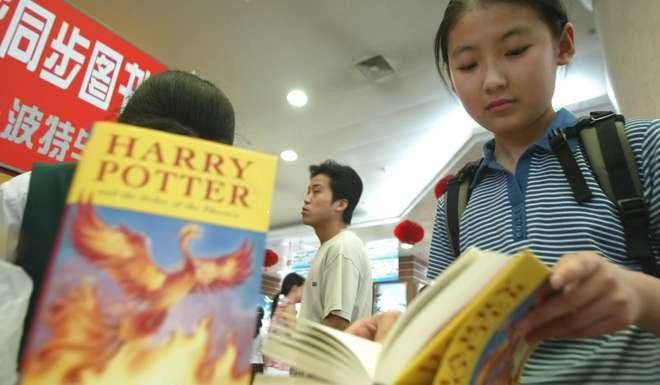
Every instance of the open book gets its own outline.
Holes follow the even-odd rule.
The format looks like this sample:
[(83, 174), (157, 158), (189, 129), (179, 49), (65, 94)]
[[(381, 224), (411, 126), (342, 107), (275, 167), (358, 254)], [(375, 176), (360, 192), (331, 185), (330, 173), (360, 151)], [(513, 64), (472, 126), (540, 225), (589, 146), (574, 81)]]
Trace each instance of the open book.
[(248, 384), (250, 380), (249, 354), (253, 339), (266, 231), (268, 227), (276, 159), (272, 156), (195, 138), (108, 122), (95, 124), (92, 135), (75, 170), (58, 236), (23, 360), (21, 385), (95, 384), (100, 385)]
[(516, 323), (536, 300), (550, 291), (546, 281), (551, 271), (528, 250), (512, 256), (470, 248), (453, 264), (415, 299), (396, 322), (382, 344), (366, 340), (310, 321), (300, 320), (276, 326), (272, 329), (263, 347), (263, 353), (283, 361), (307, 375), (290, 377), (258, 377), (256, 384), (366, 384), (435, 384), (440, 385), (517, 383), (523, 363), (532, 350), (524, 337), (513, 332)]

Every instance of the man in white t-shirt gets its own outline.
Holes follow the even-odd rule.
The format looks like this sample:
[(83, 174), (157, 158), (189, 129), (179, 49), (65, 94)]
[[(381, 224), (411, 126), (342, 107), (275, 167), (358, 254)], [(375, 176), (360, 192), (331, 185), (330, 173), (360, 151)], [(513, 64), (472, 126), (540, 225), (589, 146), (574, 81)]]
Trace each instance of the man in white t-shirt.
[(303, 223), (313, 227), (321, 245), (312, 262), (303, 291), (300, 317), (343, 330), (353, 321), (371, 314), (372, 300), (372, 281), (370, 267), (366, 249), (362, 241), (351, 231), (345, 228), (350, 224), (354, 210), (362, 194), (362, 182), (358, 174), (350, 167), (328, 160), (321, 164), (310, 166), (310, 181), (302, 210)]

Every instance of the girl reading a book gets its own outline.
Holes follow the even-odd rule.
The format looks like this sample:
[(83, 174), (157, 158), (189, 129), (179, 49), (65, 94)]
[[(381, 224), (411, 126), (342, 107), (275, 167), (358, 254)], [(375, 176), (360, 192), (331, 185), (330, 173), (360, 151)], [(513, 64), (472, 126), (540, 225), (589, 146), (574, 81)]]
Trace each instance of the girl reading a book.
[[(279, 322), (284, 322), (283, 317), (296, 317), (297, 313), (295, 305), (301, 301), (305, 279), (304, 277), (296, 273), (292, 272), (285, 276), (283, 280), (280, 292), (274, 295), (271, 307), (271, 326)], [(284, 363), (265, 356), (264, 373), (272, 375), (283, 375), (285, 376), (289, 374), (289, 366)]]
[[(558, 294), (538, 304), (517, 327), (519, 331), (528, 333), (528, 341), (542, 341), (523, 369), (522, 383), (600, 384), (605, 383), (660, 383), (660, 279), (643, 273), (639, 261), (627, 255), (625, 235), (617, 208), (606, 196), (596, 180), (578, 139), (568, 138), (568, 145), (593, 195), (590, 202), (577, 203), (557, 156), (551, 149), (547, 135), (553, 130), (574, 125), (578, 119), (565, 109), (554, 110), (552, 104), (557, 68), (569, 64), (575, 53), (574, 28), (559, 0), (450, 0), (435, 39), (435, 50), (437, 67), (472, 118), (494, 134), (494, 138), (484, 146), (483, 159), (476, 168), (469, 202), (459, 221), (459, 253), (472, 245), (511, 254), (527, 247), (554, 269), (549, 282)], [(636, 161), (642, 185), (644, 202), (649, 213), (651, 247), (654, 261), (660, 261), (660, 188), (660, 120), (636, 120), (627, 118), (625, 133)], [(438, 202), (427, 277), (433, 279), (455, 260), (446, 224), (444, 196)], [(372, 329), (380, 326), (378, 318), (362, 321)], [(368, 328), (358, 323), (352, 329), (363, 335)]]
[[(660, 279), (642, 273), (639, 264), (626, 255), (625, 239), (620, 218), (597, 184), (589, 185), (596, 198), (585, 204), (577, 203), (556, 155), (549, 149), (548, 136), (551, 130), (574, 125), (577, 119), (565, 109), (554, 110), (552, 104), (557, 68), (569, 64), (575, 53), (574, 30), (559, 0), (489, 0), (473, 1), (451, 0), (446, 10), (435, 40), (436, 63), (470, 116), (494, 135), (494, 139), (484, 146), (484, 157), (476, 172), (468, 205), (460, 221), (460, 246), (462, 250), (472, 245), (510, 253), (526, 247), (555, 267), (549, 283), (559, 294), (538, 305), (519, 326), (533, 340), (544, 340), (528, 362), (523, 373), (522, 382), (578, 384), (613, 382), (633, 384), (660, 380)], [(660, 171), (660, 120), (627, 120), (625, 131), (637, 162), (650, 218), (655, 260), (660, 256), (660, 185), (653, 180)], [(429, 278), (433, 278), (454, 260), (445, 224), (444, 198), (438, 202), (429, 267)], [(568, 141), (586, 179), (595, 180), (581, 148)]]

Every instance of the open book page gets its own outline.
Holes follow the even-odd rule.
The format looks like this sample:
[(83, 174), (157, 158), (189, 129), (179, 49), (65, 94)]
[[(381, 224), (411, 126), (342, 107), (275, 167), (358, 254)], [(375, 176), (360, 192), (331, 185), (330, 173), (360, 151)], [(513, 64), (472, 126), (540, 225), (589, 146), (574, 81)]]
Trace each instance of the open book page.
[(303, 372), (308, 373), (332, 383), (370, 384), (381, 348), (380, 344), (347, 334), (337, 330), (312, 322), (304, 320), (299, 320), (295, 323), (274, 325), (264, 345), (262, 350), (265, 355), (271, 355)]
[(364, 370), (360, 366), (357, 360), (350, 354), (344, 353), (333, 345), (324, 345), (319, 343), (319, 339), (313, 338), (309, 338), (298, 334), (286, 336), (272, 331), (262, 348), (262, 352), (267, 356), (272, 354), (275, 349), (277, 359), (288, 364), (307, 372), (330, 378), (336, 377), (335, 371), (340, 371), (340, 378), (345, 375), (348, 380), (353, 376), (365, 377)]
[[(292, 362), (296, 364), (296, 371), (300, 373), (306, 373), (311, 375), (330, 384), (340, 384), (351, 383), (353, 379), (366, 377), (364, 372), (356, 371), (337, 362), (326, 356), (321, 355), (312, 351), (304, 351), (295, 346), (287, 344), (277, 345), (278, 359), (288, 364)], [(276, 343), (273, 339), (270, 344)], [(268, 353), (265, 348), (263, 353)], [(304, 368), (302, 370), (297, 368)]]
[[(329, 383), (323, 380), (311, 377), (299, 376), (293, 376), (289, 377), (283, 376), (269, 376), (260, 374), (256, 374), (253, 385), (328, 385)], [(351, 384), (350, 382), (341, 384)]]
[(316, 324), (313, 326), (322, 330), (326, 333), (332, 336), (341, 342), (342, 344), (350, 349), (360, 362), (364, 368), (369, 378), (373, 378), (375, 373), (376, 367), (381, 353), (382, 345), (378, 343), (362, 338), (325, 326), (325, 325)]
[[(448, 328), (448, 324), (487, 284), (500, 271), (512, 260), (508, 255), (492, 252), (484, 252), (475, 248), (469, 249), (417, 298), (409, 306), (395, 325), (385, 341), (376, 372), (376, 381), (380, 383), (391, 383), (400, 372), (414, 360), (417, 364), (415, 371), (419, 371), (418, 375), (426, 378), (417, 378), (420, 382), (431, 381), (439, 364), (439, 350), (443, 344), (442, 339), (449, 338), (452, 328)], [(426, 353), (420, 357), (420, 352)]]
[[(306, 355), (312, 357), (318, 357), (328, 362), (332, 362), (335, 368), (341, 367), (349, 371), (355, 371), (357, 375), (364, 376), (366, 371), (365, 367), (361, 363), (358, 355), (339, 339), (335, 338), (324, 330), (317, 330), (317, 324), (305, 321), (301, 321), (293, 327), (287, 328), (282, 328), (281, 324), (273, 327), (269, 336), (273, 341), (277, 341), (282, 345), (291, 347), (295, 349), (296, 355)], [(295, 360), (293, 366), (300, 367), (300, 363)], [(365, 341), (373, 345), (374, 343), (370, 341)], [(278, 350), (277, 354), (281, 354)]]
[(311, 346), (318, 351), (320, 351), (332, 356), (335, 362), (340, 362), (349, 367), (354, 367), (358, 370), (363, 371), (364, 369), (356, 359), (356, 354), (346, 346), (342, 344), (335, 338), (329, 335), (320, 333), (315, 329), (311, 328), (306, 325), (302, 325), (297, 329), (300, 334), (300, 339), (305, 342), (309, 342)]

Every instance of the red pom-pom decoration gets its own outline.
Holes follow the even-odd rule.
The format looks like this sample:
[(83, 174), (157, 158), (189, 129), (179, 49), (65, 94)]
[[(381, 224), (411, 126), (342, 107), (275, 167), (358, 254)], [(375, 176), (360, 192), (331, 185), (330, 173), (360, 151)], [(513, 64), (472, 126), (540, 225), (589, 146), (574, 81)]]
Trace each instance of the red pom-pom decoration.
[(449, 181), (453, 176), (454, 175), (449, 174), (440, 179), (437, 183), (435, 187), (434, 192), (436, 199), (438, 199), (445, 193), (447, 185)]
[(276, 264), (277, 264), (279, 257), (277, 253), (271, 249), (266, 249), (265, 254), (264, 262), (264, 266), (268, 268)]
[(395, 227), (393, 232), (395, 236), (400, 242), (408, 244), (413, 245), (422, 240), (424, 236), (424, 231), (423, 227), (416, 223), (412, 221), (408, 220), (404, 220)]

